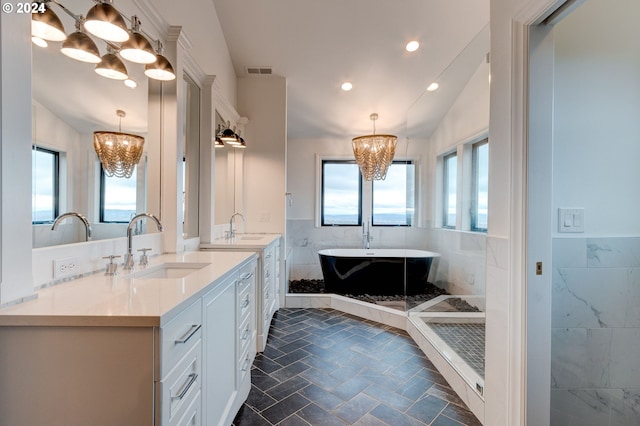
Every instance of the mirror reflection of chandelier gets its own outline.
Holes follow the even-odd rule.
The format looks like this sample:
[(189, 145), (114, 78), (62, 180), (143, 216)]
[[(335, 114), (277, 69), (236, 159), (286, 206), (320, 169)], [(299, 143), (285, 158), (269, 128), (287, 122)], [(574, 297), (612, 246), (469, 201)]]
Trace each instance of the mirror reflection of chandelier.
[(393, 160), (397, 143), (397, 136), (386, 134), (375, 134), (375, 122), (378, 118), (378, 114), (374, 113), (369, 116), (373, 123), (373, 134), (364, 136), (360, 136), (352, 139), (352, 145), (354, 154), (356, 161), (365, 180), (369, 181), (374, 180), (384, 180), (386, 176), (389, 166)]
[(98, 131), (94, 132), (94, 148), (98, 156), (107, 176), (130, 178), (142, 155), (144, 142), (144, 138), (140, 136), (121, 132), (121, 126), (122, 118), (126, 116), (125, 112), (117, 109), (116, 113), (120, 119), (119, 132), (103, 131)]

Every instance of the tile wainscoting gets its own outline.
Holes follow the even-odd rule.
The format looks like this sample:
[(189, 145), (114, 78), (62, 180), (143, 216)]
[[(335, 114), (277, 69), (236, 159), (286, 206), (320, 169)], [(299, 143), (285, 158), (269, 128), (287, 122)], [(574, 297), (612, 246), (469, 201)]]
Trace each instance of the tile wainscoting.
[(614, 237), (610, 238), (554, 238), (553, 243), (552, 331), (551, 425), (625, 425), (640, 424), (640, 361), (637, 355), (640, 351), (640, 237)]

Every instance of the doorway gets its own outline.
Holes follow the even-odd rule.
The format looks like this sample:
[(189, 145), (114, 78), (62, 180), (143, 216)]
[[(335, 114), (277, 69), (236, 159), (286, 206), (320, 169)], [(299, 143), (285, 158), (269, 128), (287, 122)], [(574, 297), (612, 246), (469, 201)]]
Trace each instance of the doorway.
[[(637, 215), (640, 205), (640, 168), (636, 165), (640, 155), (640, 52), (637, 45), (640, 33), (636, 23), (640, 15), (640, 4), (635, 0), (604, 1), (588, 0), (556, 19), (548, 19), (530, 28), (529, 71), (529, 100), (527, 229), (527, 425), (636, 425), (640, 415), (640, 359), (634, 355), (640, 352), (640, 222)], [(543, 265), (543, 275), (536, 275), (538, 261)]]

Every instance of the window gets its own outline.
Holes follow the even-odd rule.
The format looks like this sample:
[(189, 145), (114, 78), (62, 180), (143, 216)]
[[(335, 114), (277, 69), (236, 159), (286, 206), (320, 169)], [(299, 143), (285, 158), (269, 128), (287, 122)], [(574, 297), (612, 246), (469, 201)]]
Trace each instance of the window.
[(456, 228), (456, 218), (457, 202), (456, 198), (457, 194), (457, 162), (458, 158), (456, 153), (452, 153), (443, 157), (443, 227), (448, 228)]
[(320, 226), (361, 226), (364, 220), (369, 220), (372, 226), (413, 226), (415, 211), (416, 166), (413, 160), (393, 161), (388, 170), (385, 180), (364, 181), (356, 162), (352, 160), (322, 160), (321, 164), (320, 221)]
[(59, 154), (58, 152), (34, 146), (32, 150), (32, 223), (52, 223), (59, 213)]
[(412, 161), (394, 161), (389, 168), (385, 180), (376, 180), (372, 181), (372, 225), (377, 226), (411, 226), (414, 214), (415, 184), (415, 166)]
[(136, 166), (130, 178), (125, 178), (111, 177), (107, 176), (103, 168), (100, 167), (101, 174), (100, 183), (100, 222), (119, 223), (128, 223), (136, 211), (137, 171), (138, 167)]
[(471, 205), (471, 231), (487, 232), (488, 222), (488, 146), (488, 140), (485, 139), (472, 145), (472, 176), (473, 180), (472, 184)]
[(362, 222), (362, 215), (361, 211), (362, 203), (362, 184), (358, 165), (353, 161), (344, 161), (322, 160), (322, 169), (321, 208), (321, 226), (360, 226)]

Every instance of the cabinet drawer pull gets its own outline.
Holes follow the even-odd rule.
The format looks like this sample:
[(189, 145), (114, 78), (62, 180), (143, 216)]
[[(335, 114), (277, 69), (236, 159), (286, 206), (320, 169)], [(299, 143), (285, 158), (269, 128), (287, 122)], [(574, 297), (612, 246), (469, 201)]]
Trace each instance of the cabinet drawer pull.
[(267, 259), (271, 258), (272, 254), (273, 253), (268, 253), (265, 257), (265, 259)]
[(171, 397), (172, 400), (178, 399), (180, 400), (184, 398), (184, 397), (195, 382), (198, 378), (198, 374), (194, 373), (188, 375), (188, 381), (184, 386), (182, 390), (178, 395), (174, 396)]
[(241, 280), (247, 280), (253, 277), (254, 274), (252, 273), (244, 273), (240, 276)]
[(271, 277), (270, 276), (270, 271), (268, 271), (270, 270), (266, 271), (265, 276), (267, 278)]
[(201, 327), (201, 325), (195, 324), (194, 324), (185, 335), (183, 338), (175, 340), (175, 344), (183, 344), (187, 342), (191, 337), (193, 337)]
[(247, 296), (243, 302), (241, 306), (241, 309), (244, 309), (249, 306), (250, 302), (250, 298), (248, 294)]
[(247, 370), (249, 366), (249, 360), (250, 362), (248, 355), (247, 358), (244, 360), (243, 365), (241, 369), (242, 372), (247, 371)]
[(250, 330), (248, 325), (241, 336), (241, 340), (246, 341), (250, 333)]

